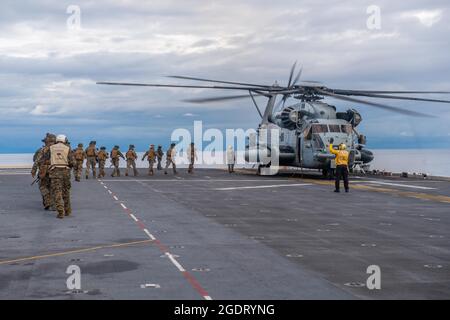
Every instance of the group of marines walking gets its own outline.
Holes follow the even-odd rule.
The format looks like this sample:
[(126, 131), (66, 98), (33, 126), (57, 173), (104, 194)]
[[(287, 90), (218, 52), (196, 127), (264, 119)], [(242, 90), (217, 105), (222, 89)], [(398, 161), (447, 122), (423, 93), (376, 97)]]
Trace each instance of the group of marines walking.
[[(80, 142), (75, 150), (71, 150), (69, 141), (65, 135), (56, 135), (48, 133), (42, 141), (44, 145), (35, 152), (33, 159), (32, 176), (39, 185), (44, 209), (58, 212), (57, 217), (62, 218), (69, 216), (72, 212), (70, 201), (71, 177), (72, 169), (76, 181), (81, 181), (84, 161), (86, 165), (85, 176), (87, 180), (91, 171), (93, 179), (105, 177), (106, 160), (109, 158), (113, 167), (112, 177), (120, 176), (120, 158), (126, 160), (125, 176), (128, 176), (129, 169), (133, 169), (133, 174), (137, 177), (136, 161), (138, 157), (134, 145), (130, 145), (124, 156), (118, 145), (114, 146), (109, 154), (103, 145), (99, 151), (96, 146), (96, 141), (91, 141), (85, 150)], [(149, 164), (148, 175), (154, 175), (154, 165), (158, 171), (164, 169), (161, 165), (164, 153), (160, 145), (155, 151), (155, 146), (151, 144), (149, 150), (144, 153), (141, 161), (147, 160)], [(164, 170), (165, 175), (171, 165), (174, 173), (177, 174), (175, 159), (176, 154), (175, 143), (172, 143), (166, 153), (166, 164)], [(191, 143), (187, 151), (190, 162), (188, 172), (192, 174), (194, 170), (194, 163), (197, 159), (197, 152), (193, 142)], [(97, 164), (99, 171), (97, 176)]]

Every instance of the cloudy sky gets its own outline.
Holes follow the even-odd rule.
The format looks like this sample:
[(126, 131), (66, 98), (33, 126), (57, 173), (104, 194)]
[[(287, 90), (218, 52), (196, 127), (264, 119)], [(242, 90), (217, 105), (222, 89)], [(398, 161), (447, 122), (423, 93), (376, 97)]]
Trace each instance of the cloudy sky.
[[(98, 86), (95, 81), (121, 81), (178, 83), (164, 76), (175, 74), (272, 84), (276, 80), (282, 84), (287, 82), (290, 67), (295, 60), (304, 66), (303, 80), (320, 80), (329, 87), (363, 89), (450, 90), (450, 3), (446, 0), (425, 1), (373, 0), (369, 1), (231, 0), (224, 1), (192, 0), (160, 0), (63, 1), (59, 0), (21, 1), (3, 0), (0, 12), (0, 153), (33, 151), (39, 146), (41, 137), (48, 131), (66, 133), (74, 143), (95, 139), (108, 147), (117, 143), (124, 147), (133, 142), (141, 151), (151, 142), (167, 145), (172, 130), (179, 127), (191, 129), (194, 120), (203, 120), (205, 128), (255, 128), (259, 119), (250, 100), (246, 100), (207, 105), (198, 105), (181, 102), (185, 98), (209, 96), (211, 91)], [(434, 119), (412, 118), (343, 102), (328, 100), (342, 110), (355, 106), (365, 118), (359, 129), (368, 136), (368, 145), (373, 148), (450, 148), (450, 105), (394, 101), (390, 104), (437, 115)], [(369, 5), (377, 5), (381, 11), (380, 29), (367, 28)], [(74, 5), (80, 9), (80, 28), (76, 24)]]

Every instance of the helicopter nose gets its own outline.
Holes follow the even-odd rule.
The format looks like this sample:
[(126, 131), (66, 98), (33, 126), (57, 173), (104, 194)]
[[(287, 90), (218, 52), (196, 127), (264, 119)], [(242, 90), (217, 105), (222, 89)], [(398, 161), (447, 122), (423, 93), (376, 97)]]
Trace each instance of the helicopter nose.
[(361, 154), (361, 161), (362, 159), (363, 163), (367, 163), (371, 162), (374, 158), (374, 156), (372, 152), (370, 150), (366, 149), (362, 149), (360, 150)]

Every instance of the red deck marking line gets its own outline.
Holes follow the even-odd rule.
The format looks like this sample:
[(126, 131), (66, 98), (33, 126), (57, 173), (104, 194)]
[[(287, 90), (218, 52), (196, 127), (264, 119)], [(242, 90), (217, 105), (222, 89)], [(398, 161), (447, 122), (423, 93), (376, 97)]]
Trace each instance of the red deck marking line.
[[(168, 247), (163, 244), (158, 240), (149, 232), (144, 223), (143, 223), (134, 215), (130, 209), (126, 207), (123, 203), (119, 203), (124, 210), (137, 224), (154, 242), (160, 250), (163, 253), (167, 256), (172, 263), (183, 275), (188, 281), (195, 290), (206, 300), (212, 300), (211, 296), (207, 292), (190, 273), (188, 273), (185, 269), (175, 258), (169, 251)], [(106, 188), (110, 194), (113, 194), (114, 199), (118, 201), (118, 197), (113, 193), (105, 186), (105, 190)]]
[(145, 228), (146, 230), (146, 226), (139, 220), (138, 222), (137, 220), (137, 223), (140, 229), (144, 230)]
[(184, 276), (197, 291), (206, 299), (207, 296), (210, 300), (211, 298), (208, 293), (197, 281), (189, 272), (185, 271), (183, 272), (182, 272)]

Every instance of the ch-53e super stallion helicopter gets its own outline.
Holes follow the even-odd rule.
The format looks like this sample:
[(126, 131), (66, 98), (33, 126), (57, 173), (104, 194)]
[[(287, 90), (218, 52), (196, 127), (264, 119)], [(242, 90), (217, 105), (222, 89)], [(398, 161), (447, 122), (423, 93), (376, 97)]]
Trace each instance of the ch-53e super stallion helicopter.
[[(350, 154), (350, 169), (355, 167), (367, 169), (374, 157), (372, 152), (366, 148), (366, 137), (358, 132), (356, 128), (362, 120), (360, 113), (354, 109), (349, 109), (344, 112), (337, 112), (336, 107), (322, 101), (325, 97), (329, 97), (349, 102), (358, 103), (410, 116), (432, 117), (425, 114), (375, 102), (358, 99), (350, 96), (359, 96), (382, 99), (394, 99), (446, 103), (450, 101), (406, 96), (400, 94), (450, 94), (450, 91), (392, 91), (331, 89), (316, 81), (299, 81), (302, 73), (302, 67), (295, 76), (296, 62), (291, 68), (287, 86), (281, 86), (276, 82), (272, 85), (266, 85), (182, 76), (168, 76), (172, 78), (214, 83), (222, 85), (188, 85), (166, 84), (127, 83), (119, 82), (97, 82), (97, 84), (114, 85), (205, 89), (245, 91), (249, 94), (183, 100), (194, 103), (211, 103), (222, 101), (245, 98), (251, 98), (262, 120), (259, 125), (257, 132), (267, 131), (273, 129), (279, 129), (279, 136), (278, 165), (322, 170), (323, 175), (328, 175), (333, 172), (334, 164), (334, 155), (330, 154), (327, 147), (332, 143), (337, 146), (342, 143), (346, 145)], [(271, 164), (270, 157), (259, 157), (262, 150), (266, 155), (272, 152), (270, 143), (257, 143), (246, 147), (245, 160), (256, 159), (259, 174), (262, 168), (268, 168)], [(262, 113), (254, 97), (261, 96), (268, 98), (267, 105)], [(299, 101), (290, 105), (286, 105), (287, 98), (292, 98)]]

